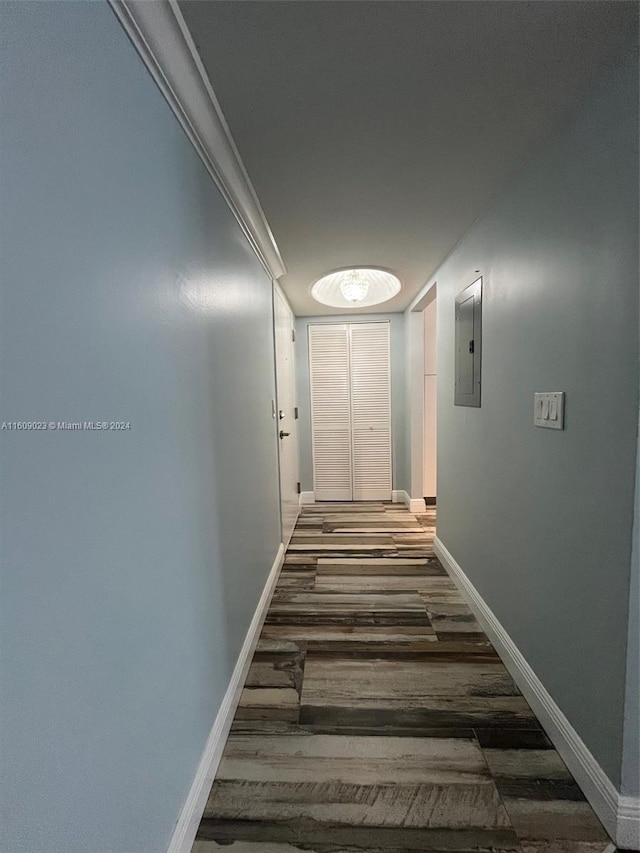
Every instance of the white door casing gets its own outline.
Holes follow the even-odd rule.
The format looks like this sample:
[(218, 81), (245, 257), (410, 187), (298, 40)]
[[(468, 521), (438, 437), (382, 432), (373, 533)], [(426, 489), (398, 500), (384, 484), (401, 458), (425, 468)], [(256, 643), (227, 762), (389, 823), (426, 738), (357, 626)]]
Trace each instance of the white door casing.
[(388, 322), (371, 323), (313, 324), (309, 326), (309, 360), (311, 393), (314, 488), (316, 501), (390, 500), (392, 479), (391, 450), (390, 326)]
[(274, 309), (277, 409), (277, 426), (278, 434), (282, 540), (286, 548), (291, 537), (299, 511), (297, 423), (295, 415), (294, 319), (290, 308), (276, 286), (274, 292)]

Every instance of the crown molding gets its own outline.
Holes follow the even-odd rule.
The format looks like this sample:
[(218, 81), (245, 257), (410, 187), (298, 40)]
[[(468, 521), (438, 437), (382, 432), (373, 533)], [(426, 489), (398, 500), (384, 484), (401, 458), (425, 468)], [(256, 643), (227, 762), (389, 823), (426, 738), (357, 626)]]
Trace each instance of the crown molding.
[(177, 0), (154, 0), (148, 3), (137, 0), (108, 0), (109, 4), (188, 137), (265, 269), (274, 280), (280, 277), (287, 271), (253, 186), (242, 161), (208, 77), (178, 6)]

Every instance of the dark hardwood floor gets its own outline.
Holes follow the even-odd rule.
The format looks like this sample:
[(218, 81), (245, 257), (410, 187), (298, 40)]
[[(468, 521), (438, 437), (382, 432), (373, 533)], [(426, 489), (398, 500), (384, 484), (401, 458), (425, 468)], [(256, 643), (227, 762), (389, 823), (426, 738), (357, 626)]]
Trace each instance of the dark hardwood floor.
[(304, 508), (291, 543), (193, 849), (194, 853), (224, 850), (230, 853), (370, 853), (422, 851), (516, 851), (520, 853), (602, 853), (609, 841), (601, 825), (457, 589), (433, 553), (435, 506), (417, 517), (398, 504), (372, 504), (317, 504)]

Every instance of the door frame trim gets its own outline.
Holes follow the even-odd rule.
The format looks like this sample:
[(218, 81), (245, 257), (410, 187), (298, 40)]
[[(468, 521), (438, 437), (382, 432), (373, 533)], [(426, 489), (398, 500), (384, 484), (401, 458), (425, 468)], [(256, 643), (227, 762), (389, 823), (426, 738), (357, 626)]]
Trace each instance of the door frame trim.
[(412, 500), (424, 499), (424, 325), (423, 311), (431, 297), (431, 292), (437, 285), (437, 279), (431, 279), (419, 292), (405, 312), (407, 397), (407, 412), (409, 436), (409, 495)]

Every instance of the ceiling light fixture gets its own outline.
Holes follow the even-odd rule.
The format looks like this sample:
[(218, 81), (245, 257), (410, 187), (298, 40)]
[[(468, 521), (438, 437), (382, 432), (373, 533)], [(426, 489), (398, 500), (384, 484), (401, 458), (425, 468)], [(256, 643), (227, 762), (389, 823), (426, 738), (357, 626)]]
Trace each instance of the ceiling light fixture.
[(345, 299), (353, 303), (357, 303), (363, 300), (366, 296), (369, 289), (369, 283), (362, 271), (354, 269), (347, 272), (342, 278), (340, 282), (340, 290)]
[(313, 284), (310, 289), (312, 297), (322, 304), (337, 308), (358, 309), (381, 303), (390, 299), (400, 291), (401, 285), (399, 279), (389, 271), (372, 267), (356, 267), (345, 269), (340, 269), (323, 276)]

